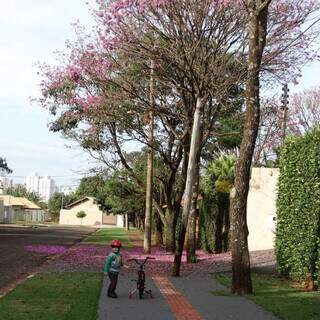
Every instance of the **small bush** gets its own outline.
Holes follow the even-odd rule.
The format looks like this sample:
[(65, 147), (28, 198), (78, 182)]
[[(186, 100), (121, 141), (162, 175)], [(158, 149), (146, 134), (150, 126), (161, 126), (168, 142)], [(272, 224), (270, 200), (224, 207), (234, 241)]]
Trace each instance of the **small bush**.
[(77, 218), (81, 219), (81, 225), (82, 223), (83, 218), (87, 216), (87, 214), (82, 210), (83, 211), (79, 211), (76, 216), (77, 216)]

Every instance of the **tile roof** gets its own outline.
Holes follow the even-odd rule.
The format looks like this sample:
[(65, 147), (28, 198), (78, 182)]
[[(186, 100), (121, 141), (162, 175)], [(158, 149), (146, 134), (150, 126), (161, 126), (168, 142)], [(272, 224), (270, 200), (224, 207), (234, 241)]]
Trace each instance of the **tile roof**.
[(41, 208), (29, 200), (23, 197), (16, 197), (9, 195), (0, 195), (0, 201), (3, 201), (4, 205), (7, 206), (17, 206), (22, 207), (25, 209), (27, 209), (40, 210)]

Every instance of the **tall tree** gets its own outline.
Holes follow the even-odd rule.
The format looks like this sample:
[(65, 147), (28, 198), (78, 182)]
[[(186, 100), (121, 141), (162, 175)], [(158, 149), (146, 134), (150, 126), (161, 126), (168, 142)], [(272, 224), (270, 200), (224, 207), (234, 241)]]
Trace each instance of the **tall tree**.
[(152, 202), (153, 204), (152, 198), (153, 190), (152, 192), (153, 182), (153, 153), (154, 153), (152, 145), (153, 145), (154, 120), (154, 62), (152, 59), (150, 70), (150, 104), (151, 108), (149, 112), (149, 124), (148, 141), (149, 147), (148, 145), (147, 162), (147, 170), (146, 193), (146, 204), (145, 219), (144, 242), (144, 251), (147, 255), (151, 253), (152, 221)]
[(232, 260), (232, 269), (233, 273), (232, 282), (232, 292), (239, 294), (243, 294), (252, 293), (252, 284), (250, 272), (250, 262), (247, 239), (248, 231), (246, 215), (247, 211), (247, 198), (249, 187), (250, 169), (257, 135), (259, 126), (260, 112), (260, 97), (259, 93), (260, 85), (260, 68), (266, 41), (268, 23), (268, 11), (271, 0), (264, 0), (260, 1), (252, 0), (247, 2), (248, 20), (249, 51), (246, 90), (246, 112), (243, 136), (240, 148), (240, 153), (236, 163), (234, 188), (231, 193), (231, 219), (232, 231), (231, 238)]
[(88, 196), (90, 197), (94, 197), (97, 201), (99, 205), (102, 210), (107, 211), (111, 208), (110, 207), (107, 202), (106, 199), (107, 196), (104, 189), (106, 183), (107, 177), (104, 176), (99, 174), (94, 175), (82, 178), (78, 187), (75, 193), (75, 197), (79, 198)]
[[(176, 217), (179, 212), (182, 195), (186, 185), (185, 207), (182, 227), (175, 259), (175, 275), (179, 275), (184, 236), (182, 237), (188, 218), (194, 178), (195, 165), (192, 160), (195, 155), (190, 154), (190, 147), (194, 152), (201, 149), (210, 135), (214, 134), (221, 105), (229, 98), (229, 88), (249, 80), (250, 70), (245, 68), (248, 55), (248, 38), (245, 26), (252, 14), (252, 2), (248, 1), (247, 6), (242, 6), (242, 1), (211, 1), (180, 0), (174, 1), (160, 0), (147, 2), (143, 0), (131, 1), (116, 0), (112, 1), (101, 0), (96, 15), (98, 23), (96, 36), (92, 39), (84, 37), (72, 49), (69, 63), (63, 67), (46, 70), (43, 85), (44, 103), (54, 113), (62, 116), (52, 126), (58, 131), (62, 128), (79, 141), (89, 152), (98, 153), (99, 159), (112, 167), (117, 167), (120, 161), (135, 180), (139, 181), (126, 161), (123, 149), (128, 140), (138, 141), (148, 145), (147, 127), (143, 123), (143, 116), (150, 107), (148, 96), (150, 66), (148, 62), (153, 59), (156, 64), (155, 77), (160, 85), (155, 92), (156, 124), (154, 149), (166, 164), (166, 177), (159, 177), (165, 189), (167, 209), (170, 215), (166, 216), (158, 202), (153, 201), (165, 225), (169, 226), (170, 240), (174, 239)], [(286, 49), (301, 31), (299, 27), (313, 11), (306, 5), (315, 6), (313, 1), (288, 1), (280, 0), (274, 6), (269, 30), (268, 49), (261, 64), (266, 71), (282, 71), (286, 76), (297, 75), (302, 62), (309, 54), (308, 50), (301, 51), (301, 46), (310, 43), (312, 36), (290, 45), (290, 55)], [(192, 127), (197, 136), (201, 131), (199, 146), (195, 144), (196, 137), (191, 138)], [(285, 68), (293, 59), (297, 62), (292, 68)]]

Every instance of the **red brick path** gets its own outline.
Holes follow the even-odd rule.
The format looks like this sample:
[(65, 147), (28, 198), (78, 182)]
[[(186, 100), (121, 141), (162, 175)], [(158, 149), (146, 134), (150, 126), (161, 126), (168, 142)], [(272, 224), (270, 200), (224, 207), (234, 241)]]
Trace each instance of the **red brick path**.
[(169, 305), (177, 320), (204, 320), (200, 315), (187, 300), (174, 286), (167, 277), (163, 276), (153, 276), (152, 278)]

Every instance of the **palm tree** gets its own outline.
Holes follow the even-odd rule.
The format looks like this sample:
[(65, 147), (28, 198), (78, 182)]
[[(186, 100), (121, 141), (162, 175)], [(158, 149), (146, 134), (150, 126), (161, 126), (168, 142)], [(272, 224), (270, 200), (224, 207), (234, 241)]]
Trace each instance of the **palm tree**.
[(228, 250), (229, 237), (230, 223), (230, 213), (229, 215), (230, 201), (229, 196), (231, 188), (233, 187), (235, 170), (236, 156), (232, 155), (221, 155), (219, 158), (209, 164), (207, 168), (207, 176), (214, 184), (218, 197), (218, 213), (216, 219), (216, 232), (215, 236), (216, 240), (215, 242), (216, 252), (219, 253), (224, 252)]

